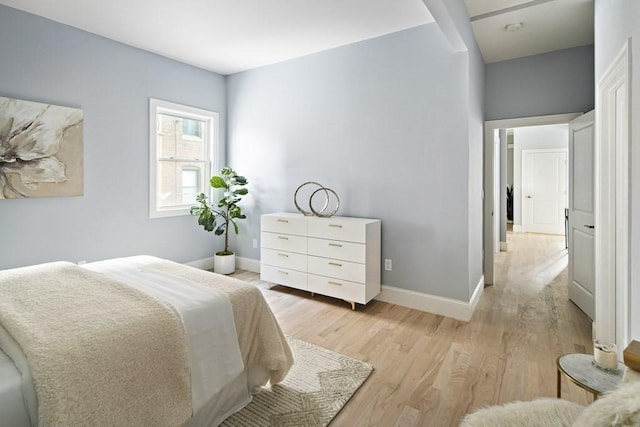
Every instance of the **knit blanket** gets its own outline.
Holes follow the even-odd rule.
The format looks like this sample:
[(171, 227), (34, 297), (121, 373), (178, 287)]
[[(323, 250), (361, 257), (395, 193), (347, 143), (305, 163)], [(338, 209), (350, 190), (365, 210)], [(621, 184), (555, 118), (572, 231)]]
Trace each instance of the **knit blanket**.
[(0, 271), (0, 324), (20, 345), (29, 365), (37, 395), (39, 424), (50, 426), (85, 425), (140, 425), (141, 419), (145, 425), (164, 426), (184, 424), (191, 416), (191, 395), (188, 358), (183, 326), (177, 313), (167, 304), (132, 288), (70, 263), (60, 262)]

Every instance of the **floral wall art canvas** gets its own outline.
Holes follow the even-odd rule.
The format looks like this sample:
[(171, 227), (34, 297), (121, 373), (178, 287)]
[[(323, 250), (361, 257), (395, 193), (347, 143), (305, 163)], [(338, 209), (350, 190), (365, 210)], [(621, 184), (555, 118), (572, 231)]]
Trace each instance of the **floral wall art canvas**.
[(0, 97), (0, 199), (42, 197), (62, 197), (83, 195), (83, 111), (78, 109)]

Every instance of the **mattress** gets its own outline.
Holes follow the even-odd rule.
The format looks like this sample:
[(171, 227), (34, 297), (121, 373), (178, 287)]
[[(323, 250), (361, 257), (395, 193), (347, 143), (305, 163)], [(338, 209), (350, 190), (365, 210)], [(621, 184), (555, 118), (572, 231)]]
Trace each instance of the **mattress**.
[[(125, 262), (190, 282), (217, 289), (227, 295), (232, 306), (235, 326), (244, 369), (232, 378), (225, 380), (225, 385), (207, 400), (199, 403), (197, 409), (186, 425), (193, 426), (217, 425), (227, 417), (245, 406), (251, 399), (251, 392), (268, 381), (276, 383), (282, 380), (293, 362), (293, 356), (276, 321), (266, 302), (257, 288), (237, 280), (152, 257), (132, 257)], [(18, 344), (0, 326), (0, 366), (0, 419), (3, 425), (20, 426), (37, 425), (37, 399), (26, 360)]]

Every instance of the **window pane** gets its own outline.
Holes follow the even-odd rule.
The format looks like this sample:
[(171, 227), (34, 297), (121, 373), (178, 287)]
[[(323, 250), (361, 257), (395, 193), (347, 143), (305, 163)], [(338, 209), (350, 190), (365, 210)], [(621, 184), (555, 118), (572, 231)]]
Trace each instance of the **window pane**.
[(193, 169), (190, 167), (187, 169), (182, 169), (182, 204), (196, 204), (196, 196), (201, 192), (200, 181), (200, 171), (197, 169)]
[(197, 120), (191, 119), (183, 119), (183, 136), (189, 136), (197, 138), (202, 138), (202, 122)]
[[(206, 157), (206, 148), (205, 141), (202, 137), (206, 122), (202, 121), (164, 114), (157, 114), (157, 120), (159, 125), (157, 137), (157, 152), (158, 158), (193, 159), (204, 160)], [(187, 130), (193, 133), (186, 133), (185, 130)], [(197, 136), (192, 134), (197, 132)]]
[(195, 204), (195, 196), (204, 190), (205, 162), (183, 162), (166, 160), (158, 162), (158, 179), (159, 183), (158, 202), (158, 207), (163, 208), (169, 207)]

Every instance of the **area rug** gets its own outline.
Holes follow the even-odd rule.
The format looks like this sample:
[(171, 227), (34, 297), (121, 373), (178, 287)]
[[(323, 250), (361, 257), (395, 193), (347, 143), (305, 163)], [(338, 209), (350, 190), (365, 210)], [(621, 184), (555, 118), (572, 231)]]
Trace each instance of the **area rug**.
[(368, 364), (291, 337), (287, 337), (295, 356), (295, 362), (285, 380), (281, 384), (263, 386), (250, 404), (223, 422), (222, 426), (233, 427), (258, 427), (267, 426), (280, 427), (327, 426), (373, 371), (373, 367)]

